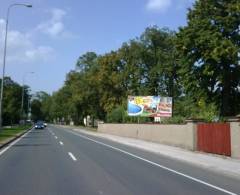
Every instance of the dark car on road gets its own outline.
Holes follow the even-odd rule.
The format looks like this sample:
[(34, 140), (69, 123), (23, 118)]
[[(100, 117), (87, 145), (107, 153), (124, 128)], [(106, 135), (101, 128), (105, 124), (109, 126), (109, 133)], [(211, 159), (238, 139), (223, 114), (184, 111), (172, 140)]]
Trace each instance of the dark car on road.
[(45, 127), (43, 122), (41, 121), (39, 121), (35, 123), (35, 129), (44, 129), (44, 127)]

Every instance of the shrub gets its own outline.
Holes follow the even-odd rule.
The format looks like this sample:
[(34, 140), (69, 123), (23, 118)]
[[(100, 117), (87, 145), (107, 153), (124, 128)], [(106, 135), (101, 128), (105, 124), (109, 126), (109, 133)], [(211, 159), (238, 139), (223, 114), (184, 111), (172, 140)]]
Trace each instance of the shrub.
[(121, 106), (118, 107), (114, 109), (109, 113), (107, 115), (107, 122), (112, 123), (120, 123), (124, 122), (124, 119), (126, 116), (127, 115), (125, 109)]

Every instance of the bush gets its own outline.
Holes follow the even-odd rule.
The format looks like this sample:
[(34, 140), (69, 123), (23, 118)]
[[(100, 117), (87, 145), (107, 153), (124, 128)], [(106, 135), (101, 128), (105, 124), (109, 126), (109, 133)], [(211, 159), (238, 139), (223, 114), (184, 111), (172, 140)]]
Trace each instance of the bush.
[(107, 122), (112, 123), (122, 123), (124, 122), (124, 118), (128, 115), (127, 114), (125, 110), (122, 106), (120, 106), (114, 109), (109, 113), (107, 115)]
[(171, 118), (167, 118), (162, 121), (163, 124), (181, 124), (185, 123), (185, 119), (187, 118), (179, 116), (175, 116)]
[(119, 106), (111, 111), (111, 112), (107, 114), (107, 122), (110, 123), (148, 123), (153, 121), (153, 119), (145, 117), (138, 117), (128, 116), (126, 109), (122, 106)]
[(203, 119), (203, 120), (208, 122), (215, 121), (219, 118), (219, 110), (215, 104), (207, 102), (205, 98), (199, 98), (199, 101), (197, 102), (192, 99), (193, 98), (187, 97), (182, 97), (176, 101), (174, 105), (174, 116), (177, 117), (176, 119), (172, 119), (175, 120), (179, 120), (177, 118), (179, 118), (180, 120), (181, 117), (199, 119)]

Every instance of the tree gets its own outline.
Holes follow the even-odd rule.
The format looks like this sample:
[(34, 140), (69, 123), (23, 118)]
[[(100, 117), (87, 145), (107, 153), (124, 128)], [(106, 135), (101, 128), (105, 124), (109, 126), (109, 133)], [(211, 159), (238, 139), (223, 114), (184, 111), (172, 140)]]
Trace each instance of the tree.
[(122, 76), (124, 69), (124, 65), (121, 61), (117, 52), (112, 52), (100, 57), (98, 61), (100, 67), (99, 68), (98, 79), (99, 85), (100, 101), (100, 105), (103, 109), (105, 113), (110, 112), (117, 106), (122, 104), (126, 99), (127, 93), (124, 87), (124, 81)]
[(146, 94), (145, 77), (146, 77), (145, 70), (145, 66), (143, 62), (142, 56), (144, 48), (142, 43), (140, 41), (136, 40), (132, 40), (128, 43), (124, 43), (120, 49), (118, 50), (118, 54), (121, 62), (124, 67), (124, 69), (122, 73), (122, 78), (123, 86), (126, 91), (127, 95), (144, 95)]
[(106, 119), (112, 111), (120, 107), (127, 109), (127, 95), (165, 95), (178, 97), (180, 88), (177, 81), (176, 66), (174, 59), (174, 55), (175, 49), (173, 40), (175, 37), (175, 33), (167, 29), (160, 29), (156, 27), (147, 28), (140, 37), (123, 44), (119, 50), (110, 52), (100, 56), (93, 52), (88, 52), (79, 57), (76, 66), (75, 71), (71, 71), (67, 76), (63, 87), (52, 96), (52, 112), (55, 117), (59, 118), (69, 116), (77, 123), (82, 123), (82, 119), (88, 115), (92, 118)]
[(41, 102), (41, 111), (43, 115), (44, 120), (49, 121), (53, 120), (52, 119), (51, 116), (51, 112), (52, 100), (51, 96), (45, 92), (39, 92), (37, 96), (41, 95), (40, 96), (39, 98)]
[(41, 120), (51, 121), (52, 119), (52, 103), (53, 103), (52, 99), (53, 99), (50, 95), (43, 91), (38, 91), (40, 92), (36, 92), (33, 96), (33, 99), (31, 103), (31, 110), (32, 118), (34, 121)]
[[(21, 112), (22, 92), (22, 86), (21, 86), (10, 78), (11, 77), (5, 77), (4, 80), (4, 84), (3, 103), (3, 125), (9, 125), (18, 123), (21, 118)], [(25, 100), (27, 100), (29, 98), (28, 89), (27, 91), (28, 87), (26, 86), (24, 86), (25, 90), (24, 89), (24, 94)], [(24, 107), (23, 107), (26, 112), (28, 105), (27, 101), (24, 102)], [(0, 79), (0, 83), (1, 85), (1, 81)]]
[(88, 52), (86, 53), (79, 57), (79, 58), (76, 64), (76, 70), (78, 70), (80, 72), (86, 72), (92, 68), (94, 66), (96, 66), (97, 54), (93, 52)]
[[(99, 78), (98, 76), (100, 71), (100, 66), (98, 62), (99, 58), (99, 57), (96, 53), (92, 52), (87, 52), (87, 53), (79, 57), (79, 59), (76, 65), (76, 69), (81, 71), (78, 75), (78, 85), (77, 83), (78, 88), (75, 89), (74, 94), (75, 95), (80, 94), (81, 94), (82, 98), (82, 106), (81, 106), (84, 116), (89, 115), (93, 117), (91, 118), (100, 118), (100, 119), (104, 118), (104, 112), (100, 104), (99, 84)], [(76, 89), (78, 93), (75, 93)], [(82, 108), (85, 107), (85, 109)]]
[(202, 98), (209, 102), (216, 103), (222, 116), (229, 116), (237, 114), (240, 108), (240, 93), (239, 89), (240, 83), (240, 70), (238, 53), (239, 55), (240, 37), (239, 29), (240, 21), (240, 8), (238, 0), (230, 0), (226, 1), (220, 0), (198, 0), (188, 14), (188, 26), (181, 28), (177, 36), (176, 45), (181, 62), (181, 67), (179, 72), (182, 76), (182, 82), (186, 90), (186, 93), (195, 98), (196, 101)]
[(40, 100), (36, 99), (34, 99), (31, 103), (31, 117), (33, 121), (43, 120), (44, 119), (43, 114), (41, 110), (42, 105)]

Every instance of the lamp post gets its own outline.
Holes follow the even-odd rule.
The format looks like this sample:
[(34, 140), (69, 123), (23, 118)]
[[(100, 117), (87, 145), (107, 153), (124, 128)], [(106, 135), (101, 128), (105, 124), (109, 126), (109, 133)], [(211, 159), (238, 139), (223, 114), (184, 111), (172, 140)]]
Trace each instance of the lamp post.
[(28, 74), (34, 74), (34, 72), (26, 72), (23, 76), (22, 91), (22, 95), (21, 110), (21, 115), (23, 120), (24, 118), (24, 108), (23, 110), (24, 104), (24, 93), (25, 89), (24, 91), (25, 83), (25, 79)]
[(8, 28), (9, 17), (11, 8), (15, 6), (22, 6), (30, 8), (33, 6), (29, 4), (14, 3), (16, 4), (13, 4), (9, 5), (7, 12), (6, 22), (5, 33), (4, 49), (3, 60), (2, 78), (1, 86), (0, 103), (0, 127), (2, 127), (2, 116), (3, 100), (3, 92), (4, 82), (5, 70), (6, 60), (7, 44)]

